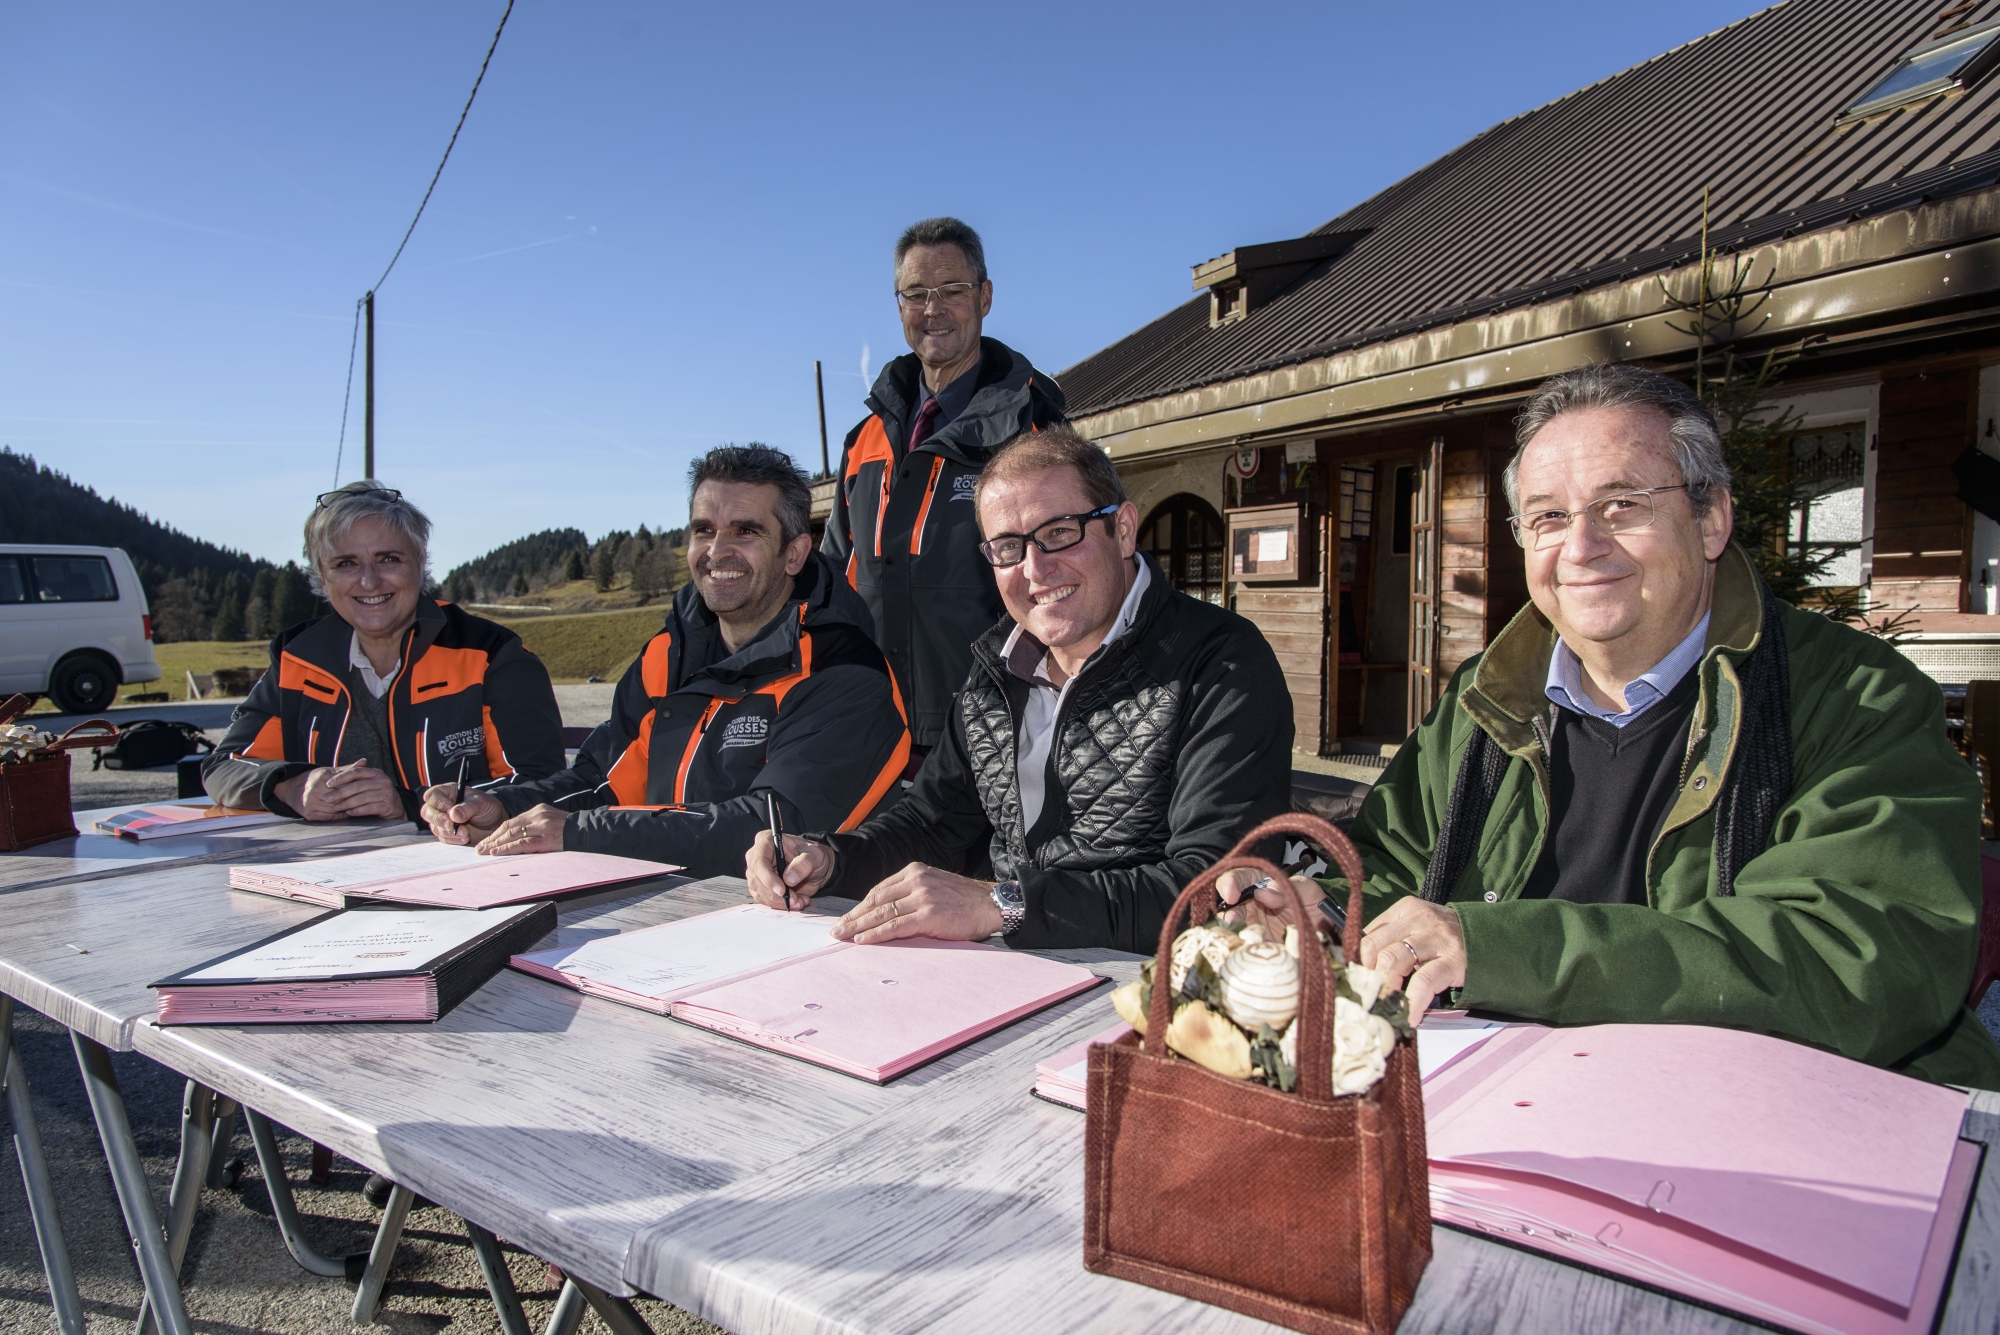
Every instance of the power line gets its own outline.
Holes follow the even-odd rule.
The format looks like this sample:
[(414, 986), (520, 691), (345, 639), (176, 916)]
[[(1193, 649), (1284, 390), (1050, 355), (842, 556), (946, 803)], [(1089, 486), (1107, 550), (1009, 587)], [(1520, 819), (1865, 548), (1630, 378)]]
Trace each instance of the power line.
[(343, 409), (333, 486), (337, 488), (344, 451), (344, 438), (349, 412), (355, 356), (358, 339), (362, 302), (357, 300), (355, 311), (355, 321), (350, 343), (350, 360), (343, 402)]
[(459, 136), (484, 77), (514, 4), (514, 0), (508, 0), (507, 4), (474, 84), (437, 168), (414, 217), (391, 260), (371, 290), (379, 288), (399, 259), (425, 209)]

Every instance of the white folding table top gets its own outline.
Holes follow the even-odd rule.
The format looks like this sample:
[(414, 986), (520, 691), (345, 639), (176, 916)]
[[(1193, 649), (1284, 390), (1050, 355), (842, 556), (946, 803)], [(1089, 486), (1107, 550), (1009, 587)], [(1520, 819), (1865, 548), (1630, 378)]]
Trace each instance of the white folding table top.
[[(639, 1230), (703, 1196), (792, 1159), (828, 1137), (905, 1109), (934, 1107), (966, 1087), (1014, 1089), (1032, 1081), (1035, 1061), (1102, 1028), (1101, 989), (1063, 1002), (881, 1087), (636, 1008), (605, 1002), (508, 969), (436, 1025), (137, 1026), (137, 1050), (384, 1174), (608, 1291), (627, 1294), (626, 1253)], [(618, 892), (564, 905), (557, 940), (564, 944), (745, 902), (748, 893), (739, 879), (719, 878), (636, 895)]]
[[(226, 888), (228, 867), (233, 861), (290, 861), (413, 842), (409, 822), (370, 822), (312, 827), (313, 837), (246, 848), (235, 858), (220, 853), (200, 860), (171, 859), (166, 866), (137, 864), (114, 874), (57, 880), (0, 891), (0, 991), (114, 1051), (132, 1049), (132, 1026), (158, 1009), (149, 983), (305, 921), (324, 908)], [(0, 870), (8, 870), (17, 855), (0, 855)], [(153, 842), (173, 845), (187, 840), (165, 839)]]
[(365, 820), (311, 823), (298, 820), (205, 833), (195, 833), (138, 841), (96, 831), (94, 821), (136, 804), (74, 812), (78, 835), (41, 844), (20, 852), (0, 854), (0, 905), (12, 891), (65, 880), (119, 876), (189, 863), (271, 861), (284, 859), (290, 847), (327, 842), (350, 842), (361, 834), (416, 833), (414, 823), (403, 820)]

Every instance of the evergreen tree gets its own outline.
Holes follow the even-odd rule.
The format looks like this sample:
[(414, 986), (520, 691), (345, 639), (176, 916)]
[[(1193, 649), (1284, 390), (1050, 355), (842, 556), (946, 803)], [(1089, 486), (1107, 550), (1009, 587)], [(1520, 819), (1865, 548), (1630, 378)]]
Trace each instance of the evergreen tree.
[(529, 586), (525, 575), (516, 574), (510, 591), (517, 596), (526, 595), (529, 591)]
[(316, 601), (304, 572), (293, 561), (287, 561), (284, 567), (274, 571), (274, 588), (270, 605), (273, 634), (312, 617), (316, 610)]
[(223, 581), (212, 632), (213, 638), (223, 641), (241, 641), (247, 638), (246, 619), (246, 606), (249, 583), (240, 572), (231, 572)]
[(583, 579), (586, 572), (582, 553), (580, 549), (572, 547), (568, 552), (565, 561), (563, 575), (564, 581), (574, 581)]
[(596, 588), (601, 592), (609, 591), (615, 582), (616, 572), (615, 560), (616, 554), (615, 548), (607, 542), (599, 545), (596, 552), (593, 568), (593, 576)]
[(277, 580), (277, 568), (267, 565), (258, 569), (251, 583), (245, 614), (246, 638), (261, 640), (271, 638), (280, 627), (273, 624), (273, 604)]

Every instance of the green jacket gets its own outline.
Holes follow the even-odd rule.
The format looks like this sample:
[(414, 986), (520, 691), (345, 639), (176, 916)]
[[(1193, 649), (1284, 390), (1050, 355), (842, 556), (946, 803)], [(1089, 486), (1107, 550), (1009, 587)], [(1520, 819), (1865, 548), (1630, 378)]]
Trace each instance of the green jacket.
[(1965, 1003), (1975, 959), (1982, 897), (1979, 838), (1981, 791), (1973, 772), (1946, 742), (1940, 689), (1890, 645), (1807, 612), (1783, 607), (1791, 676), (1794, 789), (1776, 817), (1772, 844), (1743, 868), (1733, 897), (1711, 897), (1714, 811), (1739, 733), (1739, 663), (1755, 648), (1761, 628), (1760, 586), (1748, 559), (1733, 545), (1721, 559), (1680, 794), (1648, 856), (1648, 906), (1519, 899), (1542, 847), (1548, 804), (1547, 758), (1530, 720), (1550, 708), (1544, 690), (1556, 632), (1532, 604), (1512, 620), (1484, 654), (1464, 664), (1435, 708), (1369, 794), (1351, 832), (1368, 871), (1368, 919), (1421, 887), (1460, 758), (1477, 726), (1513, 755), (1472, 862), (1449, 895), (1462, 921), (1468, 961), (1462, 1004), (1553, 1024), (1649, 1022), (1716, 1024), (1776, 1035), (1936, 1081), (2000, 1090), (2000, 1048)]

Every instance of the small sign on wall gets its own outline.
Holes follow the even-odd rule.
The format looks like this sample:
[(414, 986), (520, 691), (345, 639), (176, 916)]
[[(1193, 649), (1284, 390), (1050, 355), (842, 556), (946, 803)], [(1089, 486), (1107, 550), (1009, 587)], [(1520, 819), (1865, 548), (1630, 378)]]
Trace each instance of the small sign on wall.
[(1231, 579), (1243, 582), (1293, 581), (1299, 579), (1300, 555), (1301, 506), (1295, 504), (1243, 508), (1228, 511), (1226, 516)]

